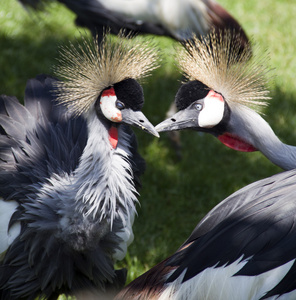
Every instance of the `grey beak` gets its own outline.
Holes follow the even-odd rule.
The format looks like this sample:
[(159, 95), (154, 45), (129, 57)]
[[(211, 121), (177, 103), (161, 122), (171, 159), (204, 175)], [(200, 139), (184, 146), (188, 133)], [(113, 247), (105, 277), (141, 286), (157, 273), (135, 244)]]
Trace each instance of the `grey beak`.
[(191, 109), (187, 109), (179, 111), (171, 117), (158, 124), (155, 128), (158, 132), (161, 132), (178, 130), (195, 127), (198, 127), (198, 114), (194, 111)]
[(134, 111), (130, 109), (123, 109), (122, 112), (122, 121), (127, 124), (137, 127), (157, 137), (159, 137), (159, 135), (155, 128), (149, 121), (144, 114), (140, 111)]

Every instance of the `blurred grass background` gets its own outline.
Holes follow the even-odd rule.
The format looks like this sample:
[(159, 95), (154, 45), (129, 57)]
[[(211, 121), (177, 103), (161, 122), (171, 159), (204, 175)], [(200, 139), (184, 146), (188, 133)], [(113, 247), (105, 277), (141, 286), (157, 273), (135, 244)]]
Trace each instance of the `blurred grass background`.
[[(182, 161), (178, 159), (167, 136), (163, 133), (160, 139), (156, 139), (136, 129), (141, 152), (147, 163), (147, 170), (142, 179), (143, 186), (140, 199), (141, 205), (138, 209), (139, 213), (134, 225), (135, 240), (129, 248), (127, 258), (117, 266), (128, 268), (128, 281), (133, 279), (175, 251), (191, 232), (199, 220), (215, 205), (231, 193), (247, 184), (281, 171), (281, 169), (273, 165), (259, 153), (239, 153), (225, 147), (214, 137), (189, 131), (183, 132), (181, 136), (182, 144)], [(76, 27), (74, 23), (75, 16), (62, 5), (55, 2), (49, 4), (45, 12), (34, 13), (26, 10), (15, 0), (1, 0), (0, 9), (0, 94), (15, 95), (22, 101), (26, 80), (41, 73), (52, 74), (52, 67), (56, 62), (58, 46), (80, 38), (80, 34), (91, 36), (86, 30)], [(269, 61), (274, 77), (270, 85), (272, 99), (269, 106), (265, 111), (265, 118), (283, 142), (295, 145), (296, 135), (296, 86), (295, 82), (296, 68), (296, 4), (290, 0), (267, 0), (261, 1), (253, 0), (245, 1), (219, 0), (220, 4), (230, 12), (241, 24), (247, 33), (259, 46), (262, 53), (269, 51)], [(144, 82), (145, 102), (144, 112), (154, 125), (165, 119), (165, 114), (180, 84), (181, 76), (174, 64), (174, 40), (158, 36), (155, 40), (163, 52), (163, 63), (161, 68), (157, 70)]]

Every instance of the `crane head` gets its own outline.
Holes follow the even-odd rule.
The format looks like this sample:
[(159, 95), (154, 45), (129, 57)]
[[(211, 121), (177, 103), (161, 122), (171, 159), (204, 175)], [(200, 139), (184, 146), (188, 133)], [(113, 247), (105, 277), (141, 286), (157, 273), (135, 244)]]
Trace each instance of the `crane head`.
[(159, 138), (159, 134), (141, 111), (144, 103), (144, 97), (143, 90), (139, 83), (135, 79), (129, 78), (117, 83), (112, 86), (105, 89), (103, 91), (96, 102), (95, 107), (97, 114), (102, 116), (111, 122), (117, 124), (123, 123), (137, 127)]
[(148, 75), (154, 69), (158, 67), (158, 50), (149, 40), (141, 41), (132, 40), (127, 38), (124, 32), (120, 32), (116, 39), (112, 38), (107, 32), (100, 44), (97, 39), (89, 40), (82, 37), (82, 42), (77, 45), (71, 44), (67, 47), (61, 49), (59, 63), (55, 70), (57, 75), (64, 80), (58, 81), (55, 86), (58, 103), (65, 105), (74, 116), (82, 115), (87, 119), (95, 112), (101, 120), (110, 122), (108, 127), (116, 127), (121, 123), (132, 125), (140, 128), (158, 137), (158, 133), (141, 111), (144, 101), (143, 91), (141, 85), (136, 81)]
[(217, 137), (222, 143), (228, 147), (238, 151), (250, 152), (258, 150), (253, 145), (248, 142), (238, 133), (235, 127), (234, 129), (230, 126), (231, 120), (231, 110), (229, 106), (222, 95), (210, 89), (202, 83), (198, 81), (191, 81), (181, 86), (176, 96), (176, 105), (179, 110), (176, 114), (165, 120), (156, 126), (156, 130), (160, 132), (187, 129), (192, 129), (198, 131), (209, 133)]
[(178, 64), (188, 81), (181, 86), (175, 97), (175, 102), (179, 112), (155, 127), (159, 131), (168, 131), (189, 128), (213, 134), (228, 147), (241, 151), (252, 151), (257, 150), (239, 133), (243, 122), (239, 115), (247, 115), (246, 111), (260, 111), (259, 107), (266, 104), (269, 92), (265, 87), (268, 70), (266, 61), (267, 57), (263, 56), (258, 59), (256, 51), (251, 51), (251, 47), (246, 47), (242, 50), (240, 46), (240, 40), (232, 31), (226, 32), (213, 32), (201, 39), (196, 38), (184, 44), (185, 48), (180, 49), (177, 54)]
[(230, 114), (229, 106), (222, 95), (210, 89), (200, 81), (194, 80), (182, 85), (176, 95), (175, 102), (179, 112), (178, 112), (166, 120), (157, 125), (156, 128), (159, 132), (175, 130), (180, 130), (189, 128), (210, 133), (217, 134), (224, 131), (224, 124), (228, 121)]

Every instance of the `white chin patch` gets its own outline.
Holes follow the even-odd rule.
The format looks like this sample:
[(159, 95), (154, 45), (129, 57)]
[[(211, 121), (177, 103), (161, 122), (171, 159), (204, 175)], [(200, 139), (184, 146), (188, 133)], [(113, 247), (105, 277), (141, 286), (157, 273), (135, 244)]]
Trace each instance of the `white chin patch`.
[(224, 109), (225, 105), (223, 97), (219, 94), (214, 92), (215, 91), (210, 91), (204, 100), (204, 107), (200, 113), (199, 116), (198, 122), (200, 127), (205, 128), (210, 128), (215, 126), (220, 123), (223, 117), (224, 113)]
[(100, 104), (101, 110), (106, 118), (113, 122), (121, 122), (122, 120), (122, 115), (120, 110), (116, 108), (116, 105), (115, 105), (117, 98), (116, 96), (113, 88), (110, 89), (103, 92), (100, 100)]

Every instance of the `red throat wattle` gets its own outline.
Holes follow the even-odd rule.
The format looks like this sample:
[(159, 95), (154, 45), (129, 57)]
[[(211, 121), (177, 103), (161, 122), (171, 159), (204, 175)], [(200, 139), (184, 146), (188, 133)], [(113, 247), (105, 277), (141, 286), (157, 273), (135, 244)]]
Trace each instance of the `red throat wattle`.
[(225, 133), (225, 134), (218, 136), (218, 139), (226, 146), (232, 149), (243, 152), (250, 152), (257, 151), (257, 149), (253, 146), (250, 144), (249, 144), (242, 140), (237, 136), (229, 133)]
[(111, 145), (113, 149), (116, 149), (118, 142), (118, 129), (116, 127), (112, 126), (111, 127), (109, 130), (109, 140)]

